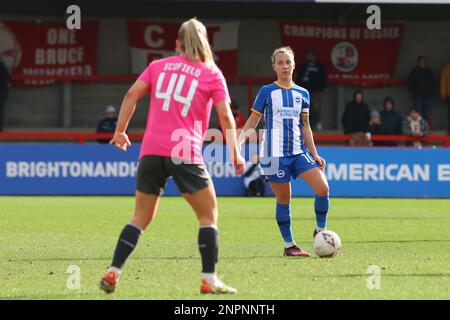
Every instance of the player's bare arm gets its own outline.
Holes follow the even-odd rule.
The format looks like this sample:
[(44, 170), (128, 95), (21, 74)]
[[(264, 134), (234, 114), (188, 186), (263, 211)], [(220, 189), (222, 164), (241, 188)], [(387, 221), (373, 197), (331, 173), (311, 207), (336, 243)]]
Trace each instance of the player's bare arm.
[(320, 169), (324, 171), (326, 164), (326, 160), (319, 156), (314, 142), (313, 135), (309, 120), (309, 114), (307, 113), (301, 113), (302, 129), (302, 135), (304, 139), (304, 142), (306, 146), (318, 164)]
[(114, 144), (121, 150), (125, 152), (131, 143), (126, 133), (129, 123), (135, 111), (136, 105), (140, 98), (141, 98), (148, 93), (148, 85), (144, 82), (138, 79), (131, 87), (127, 92), (124, 97), (122, 103), (115, 132), (113, 137), (110, 142), (110, 144)]
[(216, 108), (221, 126), (221, 127), (226, 138), (226, 140), (235, 169), (238, 175), (242, 174), (244, 167), (245, 160), (240, 153), (240, 149), (236, 141), (236, 125), (230, 106), (227, 101), (222, 101), (217, 104)]

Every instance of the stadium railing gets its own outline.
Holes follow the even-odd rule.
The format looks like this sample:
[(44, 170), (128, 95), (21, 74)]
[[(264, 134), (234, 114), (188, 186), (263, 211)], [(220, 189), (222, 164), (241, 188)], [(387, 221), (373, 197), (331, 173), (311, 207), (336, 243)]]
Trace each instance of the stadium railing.
[[(88, 141), (95, 141), (99, 139), (111, 139), (113, 134), (105, 133), (68, 132), (0, 132), (0, 141), (34, 141), (70, 141), (82, 144)], [(418, 137), (402, 135), (371, 135), (371, 141), (385, 141), (408, 142), (418, 141), (432, 143), (442, 143), (442, 147), (450, 147), (450, 136), (438, 135), (433, 135), (422, 137)], [(340, 143), (344, 145), (349, 141), (350, 137), (349, 135), (332, 135), (314, 134), (314, 140), (319, 143), (328, 142)], [(223, 142), (221, 134), (218, 134), (218, 130), (212, 130), (207, 133), (205, 141), (208, 142)], [(140, 141), (143, 137), (143, 133), (129, 133), (128, 135), (131, 141)], [(254, 137), (253, 141), (258, 141), (258, 137)]]

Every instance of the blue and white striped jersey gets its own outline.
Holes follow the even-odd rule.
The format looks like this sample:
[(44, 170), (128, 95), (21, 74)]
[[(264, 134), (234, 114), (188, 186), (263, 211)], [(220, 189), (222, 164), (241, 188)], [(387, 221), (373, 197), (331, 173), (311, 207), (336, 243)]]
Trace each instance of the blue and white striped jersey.
[(253, 111), (264, 115), (265, 125), (265, 129), (260, 153), (262, 157), (275, 157), (292, 156), (302, 153), (306, 150), (301, 132), (302, 125), (300, 117), (300, 113), (309, 113), (310, 99), (309, 92), (304, 88), (297, 85), (286, 87), (274, 82), (274, 83), (262, 86), (258, 93), (252, 108)]

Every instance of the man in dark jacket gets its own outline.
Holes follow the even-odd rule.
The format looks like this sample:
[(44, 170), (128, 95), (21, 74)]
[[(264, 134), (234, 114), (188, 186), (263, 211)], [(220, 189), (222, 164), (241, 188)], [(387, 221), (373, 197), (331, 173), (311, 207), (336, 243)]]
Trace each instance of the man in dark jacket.
[(0, 60), (0, 131), (3, 131), (4, 123), (4, 111), (7, 97), (8, 93), (8, 89), (10, 77), (10, 74), (7, 68), (1, 59)]
[(307, 89), (310, 93), (311, 98), (310, 115), (310, 119), (313, 129), (320, 130), (322, 129), (321, 118), (320, 114), (321, 110), (323, 91), (326, 85), (326, 71), (322, 63), (317, 60), (315, 51), (312, 49), (307, 49), (306, 58), (305, 62), (300, 65), (298, 69), (295, 83)]
[(342, 119), (342, 123), (344, 128), (344, 134), (348, 134), (351, 135), (350, 145), (370, 145), (369, 137), (370, 135), (370, 128), (371, 112), (369, 107), (364, 101), (364, 96), (362, 90), (355, 90), (353, 97), (353, 101), (347, 103), (344, 111)]
[(412, 95), (414, 100), (414, 104), (421, 114), (423, 118), (428, 121), (430, 120), (432, 103), (432, 98), (435, 88), (436, 83), (434, 71), (428, 66), (428, 59), (424, 56), (420, 56), (417, 60), (417, 66), (413, 68), (409, 75), (407, 82), (408, 88)]
[[(373, 133), (379, 135), (402, 135), (402, 127), (403, 119), (401, 115), (395, 108), (395, 104), (394, 100), (390, 97), (385, 97), (383, 104), (384, 110), (380, 112), (380, 124), (374, 126)], [(396, 146), (399, 144), (394, 141), (376, 141), (373, 145), (382, 146)]]
[[(113, 106), (109, 105), (105, 110), (105, 117), (100, 120), (97, 125), (96, 133), (114, 133), (116, 128), (118, 117), (117, 119), (116, 110)], [(109, 143), (110, 139), (98, 139), (97, 141), (100, 143)]]
[(353, 101), (347, 103), (343, 115), (342, 122), (344, 129), (344, 134), (351, 134), (357, 132), (362, 132), (366, 133), (370, 132), (370, 122), (371, 114), (369, 106), (364, 102), (364, 96), (362, 90), (355, 90), (353, 97)]

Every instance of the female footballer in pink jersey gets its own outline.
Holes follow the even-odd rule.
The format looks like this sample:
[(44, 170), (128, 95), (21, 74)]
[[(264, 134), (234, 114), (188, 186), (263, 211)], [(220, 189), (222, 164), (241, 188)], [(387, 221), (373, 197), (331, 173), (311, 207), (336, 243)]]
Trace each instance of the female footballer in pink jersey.
[(218, 260), (218, 231), (217, 226), (218, 212), (215, 190), (202, 158), (202, 146), (208, 125), (213, 102), (219, 115), (222, 128), (228, 133), (227, 140), (237, 173), (242, 174), (244, 160), (239, 154), (236, 142), (236, 128), (230, 105), (230, 99), (224, 76), (214, 63), (212, 51), (209, 45), (205, 26), (194, 18), (183, 23), (179, 30), (176, 45), (178, 55), (151, 62), (126, 94), (122, 103), (116, 131), (110, 143), (125, 151), (130, 144), (126, 131), (139, 99), (150, 92), (151, 97), (149, 114), (140, 152), (136, 186), (136, 204), (134, 216), (121, 232), (108, 273), (101, 279), (100, 288), (108, 293), (113, 292), (126, 260), (135, 247), (140, 236), (156, 215), (160, 195), (164, 188), (168, 177), (172, 176), (180, 191), (195, 212), (200, 223), (198, 243), (202, 261), (202, 279), (200, 293), (236, 293), (235, 289), (226, 285), (216, 277), (216, 264)]

